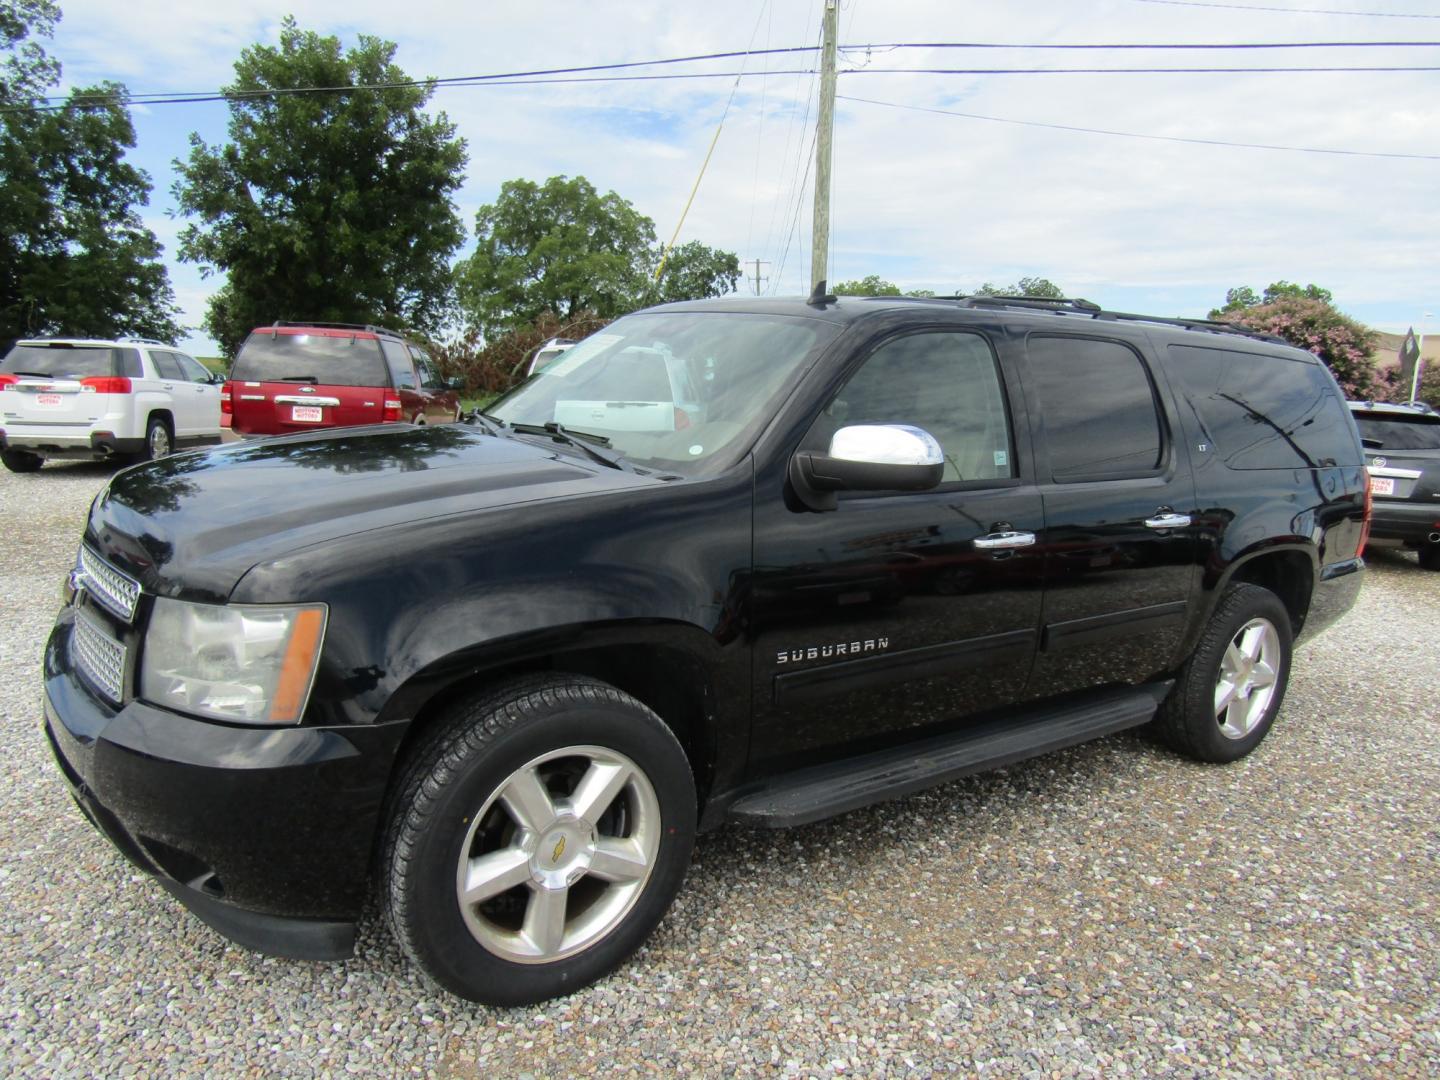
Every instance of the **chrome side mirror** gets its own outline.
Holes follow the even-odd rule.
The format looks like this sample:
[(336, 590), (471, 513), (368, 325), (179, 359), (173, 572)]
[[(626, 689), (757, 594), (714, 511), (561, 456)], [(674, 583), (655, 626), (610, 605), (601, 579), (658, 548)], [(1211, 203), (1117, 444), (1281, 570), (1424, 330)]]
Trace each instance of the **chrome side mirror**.
[(835, 509), (835, 492), (842, 490), (882, 491), (899, 490), (925, 490), (935, 487), (942, 479), (944, 464), (943, 450), (937, 440), (923, 429), (908, 425), (854, 425), (841, 428), (832, 437), (828, 454), (801, 450), (792, 459), (789, 474), (797, 495), (806, 506), (816, 510)]

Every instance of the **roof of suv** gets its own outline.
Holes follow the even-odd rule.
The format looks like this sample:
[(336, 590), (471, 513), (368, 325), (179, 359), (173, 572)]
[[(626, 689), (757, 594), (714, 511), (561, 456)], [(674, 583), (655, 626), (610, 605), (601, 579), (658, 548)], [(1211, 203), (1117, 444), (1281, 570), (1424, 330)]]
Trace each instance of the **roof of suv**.
[(369, 324), (356, 324), (325, 322), (278, 321), (272, 324), (256, 327), (251, 334), (269, 333), (273, 336), (285, 336), (308, 335), (330, 337), (347, 337), (370, 340), (383, 337), (403, 341), (403, 335), (397, 331)]
[(1419, 418), (1434, 418), (1437, 414), (1427, 405), (1349, 401), (1347, 403), (1352, 412), (1363, 415), (1367, 414), (1388, 417)]
[(71, 346), (94, 347), (139, 346), (173, 349), (178, 347), (153, 339), (126, 337), (110, 339), (99, 339), (75, 337), (38, 337), (36, 338), (19, 338), (13, 344), (17, 346)]
[(1286, 348), (1301, 356), (1314, 358), (1282, 338), (1223, 321), (1155, 316), (1107, 310), (1082, 299), (1055, 300), (1046, 298), (971, 296), (925, 297), (879, 296), (873, 297), (826, 295), (817, 299), (732, 297), (682, 302), (663, 306), (665, 310), (690, 311), (745, 311), (760, 314), (802, 315), (827, 321), (849, 323), (880, 311), (941, 307), (988, 313), (999, 313), (1039, 325), (1058, 319), (1107, 324), (1110, 328), (1128, 324), (1144, 325), (1151, 330), (1166, 330), (1181, 334), (1192, 332), (1233, 338)]

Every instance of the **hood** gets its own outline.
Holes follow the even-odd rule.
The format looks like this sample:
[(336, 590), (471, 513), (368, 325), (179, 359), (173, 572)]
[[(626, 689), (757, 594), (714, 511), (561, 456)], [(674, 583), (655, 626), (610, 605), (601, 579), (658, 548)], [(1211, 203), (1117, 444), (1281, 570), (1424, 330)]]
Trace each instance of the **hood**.
[(222, 601), (249, 567), (295, 550), (362, 532), (450, 515), (481, 512), (538, 500), (573, 497), (658, 484), (653, 478), (608, 468), (539, 442), (490, 435), (471, 425), (387, 426), (342, 429), (231, 445), (218, 450), (179, 455), (119, 472), (91, 508), (86, 541), (155, 594)]

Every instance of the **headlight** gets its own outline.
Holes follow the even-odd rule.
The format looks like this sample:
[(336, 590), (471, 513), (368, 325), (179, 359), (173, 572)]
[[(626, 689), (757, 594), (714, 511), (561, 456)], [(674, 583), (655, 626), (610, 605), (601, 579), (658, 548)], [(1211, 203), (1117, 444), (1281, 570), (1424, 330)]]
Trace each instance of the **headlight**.
[(325, 604), (292, 607), (200, 604), (156, 598), (145, 639), (141, 675), (141, 696), (153, 703), (184, 712), (245, 723), (290, 724), (299, 722), (309, 695), (317, 665), (327, 617)]

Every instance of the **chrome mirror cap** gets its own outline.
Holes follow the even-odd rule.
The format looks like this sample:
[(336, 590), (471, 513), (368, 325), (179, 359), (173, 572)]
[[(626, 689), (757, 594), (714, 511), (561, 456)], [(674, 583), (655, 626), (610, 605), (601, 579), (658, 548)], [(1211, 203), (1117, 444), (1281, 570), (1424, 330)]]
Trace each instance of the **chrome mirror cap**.
[(923, 466), (943, 465), (944, 460), (942, 448), (936, 439), (922, 428), (908, 425), (854, 425), (841, 428), (832, 437), (828, 456), (839, 460), (880, 464)]

